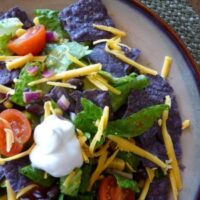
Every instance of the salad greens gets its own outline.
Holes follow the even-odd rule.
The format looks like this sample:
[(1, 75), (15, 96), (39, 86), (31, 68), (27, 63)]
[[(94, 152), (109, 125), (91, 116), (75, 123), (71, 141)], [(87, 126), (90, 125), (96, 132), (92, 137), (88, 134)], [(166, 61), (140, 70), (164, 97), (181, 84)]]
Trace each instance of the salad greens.
[(117, 185), (118, 184), (120, 188), (129, 189), (130, 189), (135, 192), (138, 193), (140, 192), (140, 189), (136, 181), (129, 179), (123, 177), (117, 174), (114, 174), (115, 177), (117, 181)]
[(61, 193), (62, 193), (66, 195), (73, 196), (77, 196), (81, 182), (82, 171), (81, 169), (77, 169), (73, 171), (76, 173), (72, 176), (74, 177), (70, 177), (70, 181), (66, 183), (66, 180), (70, 175), (65, 176), (60, 178), (60, 187)]
[(36, 9), (35, 12), (35, 14), (38, 19), (40, 24), (43, 24), (48, 31), (52, 31), (56, 32), (59, 38), (66, 38), (67, 36), (67, 34), (63, 29), (58, 16), (59, 12), (54, 10), (46, 9)]
[(77, 58), (78, 59), (80, 59), (89, 54), (90, 54), (91, 50), (89, 50), (88, 46), (84, 46), (76, 42), (65, 42), (61, 44), (47, 44), (45, 50), (45, 52), (48, 56), (45, 63), (47, 69), (51, 69), (55, 71), (56, 72), (60, 72), (68, 70), (70, 65), (72, 64), (72, 61), (68, 59), (67, 54), (68, 53)]
[(10, 40), (12, 36), (11, 34), (3, 34), (5, 35), (0, 35), (0, 55), (11, 55), (12, 53), (8, 50), (7, 45)]
[(51, 177), (53, 176), (47, 175), (47, 177), (45, 177), (45, 172), (41, 170), (34, 168), (30, 165), (29, 165), (27, 166), (26, 166), (20, 169), (19, 172), (23, 175), (27, 177), (34, 182), (40, 185), (41, 186), (45, 187), (49, 187), (52, 186), (55, 181), (55, 178)]
[[(43, 68), (42, 63), (38, 62), (29, 62), (31, 63), (27, 63), (25, 67), (21, 70), (19, 77), (16, 81), (15, 86), (15, 92), (13, 96), (11, 97), (11, 101), (17, 104), (17, 105), (24, 106), (25, 104), (23, 98), (23, 93), (25, 89), (31, 89), (33, 91), (37, 89), (41, 89), (41, 86), (31, 86), (33, 87), (28, 86), (28, 83), (32, 81), (37, 80), (41, 78), (42, 66)], [(37, 66), (39, 69), (36, 75), (34, 76), (30, 75), (27, 70), (28, 70), (29, 66), (30, 68), (32, 66)]]
[(115, 121), (109, 122), (106, 130), (106, 134), (109, 135), (115, 135), (123, 137), (129, 137), (127, 138), (138, 136), (142, 134), (150, 128), (151, 128), (155, 121), (162, 115), (163, 111), (168, 109), (168, 106), (164, 104), (162, 105), (156, 105), (145, 108), (133, 114), (128, 117), (121, 119)]

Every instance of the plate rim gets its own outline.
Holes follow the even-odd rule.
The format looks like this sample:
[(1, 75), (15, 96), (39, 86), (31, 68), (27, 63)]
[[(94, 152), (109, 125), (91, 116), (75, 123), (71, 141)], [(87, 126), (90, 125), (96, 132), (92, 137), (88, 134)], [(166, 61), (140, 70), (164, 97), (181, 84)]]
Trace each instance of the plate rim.
[[(127, 4), (131, 7), (136, 9), (140, 11), (154, 23), (164, 34), (168, 36), (168, 37), (178, 49), (183, 57), (185, 61), (187, 64), (187, 66), (192, 73), (192, 75), (195, 81), (199, 93), (200, 95), (200, 67), (197, 63), (193, 56), (189, 50), (186, 45), (180, 37), (167, 22), (152, 10), (146, 6), (138, 0), (118, 0), (120, 1)], [(199, 184), (198, 189), (196, 195), (195, 194), (195, 199), (200, 199), (200, 186)]]
[(118, 0), (120, 1), (127, 4), (131, 7), (133, 7), (140, 11), (154, 23), (164, 34), (168, 36), (173, 43), (179, 50), (181, 54), (186, 62), (188, 67), (192, 72), (193, 77), (195, 80), (196, 84), (198, 88), (199, 94), (200, 92), (200, 68), (197, 63), (193, 56), (189, 50), (186, 45), (180, 37), (173, 29), (168, 23), (152, 10), (146, 6), (138, 0)]

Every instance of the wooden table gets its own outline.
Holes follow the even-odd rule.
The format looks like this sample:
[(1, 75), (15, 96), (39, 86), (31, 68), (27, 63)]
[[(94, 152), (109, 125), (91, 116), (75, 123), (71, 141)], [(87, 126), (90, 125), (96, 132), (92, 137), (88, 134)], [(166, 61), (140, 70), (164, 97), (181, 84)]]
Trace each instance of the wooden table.
[(200, 0), (188, 0), (192, 5), (195, 11), (196, 10), (200, 15)]

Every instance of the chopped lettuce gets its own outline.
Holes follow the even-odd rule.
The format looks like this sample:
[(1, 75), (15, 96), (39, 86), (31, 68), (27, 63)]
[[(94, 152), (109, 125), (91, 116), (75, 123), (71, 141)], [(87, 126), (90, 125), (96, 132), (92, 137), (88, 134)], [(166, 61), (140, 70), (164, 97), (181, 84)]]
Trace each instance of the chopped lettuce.
[(52, 186), (55, 181), (55, 178), (51, 177), (53, 176), (48, 175), (47, 178), (44, 178), (44, 176), (45, 172), (41, 170), (34, 168), (30, 165), (28, 165), (24, 167), (19, 170), (20, 174), (24, 175), (25, 176), (31, 180), (35, 183), (39, 184), (39, 185), (44, 187), (48, 187)]
[(7, 47), (7, 45), (10, 40), (12, 36), (11, 34), (3, 34), (5, 35), (0, 35), (0, 55), (11, 55), (12, 54)]
[(60, 187), (61, 193), (65, 194), (66, 195), (73, 196), (77, 196), (78, 192), (79, 192), (79, 188), (81, 183), (82, 171), (81, 169), (77, 169), (75, 170), (75, 174), (74, 176), (70, 178), (70, 182), (65, 184), (64, 185), (66, 178), (70, 175), (65, 176), (60, 178)]
[(140, 162), (138, 157), (134, 154), (130, 152), (120, 151), (119, 151), (117, 155), (117, 157), (123, 160), (127, 163), (135, 170), (136, 170), (139, 165)]
[(72, 63), (67, 57), (66, 53), (68, 53), (77, 58), (78, 59), (80, 59), (87, 55), (91, 53), (91, 51), (88, 46), (84, 46), (76, 42), (64, 42), (66, 43), (58, 44), (47, 44), (45, 49), (45, 53), (48, 54), (45, 64), (48, 69), (52, 69), (56, 72), (59, 72), (66, 71)]
[(17, 18), (7, 18), (0, 20), (0, 35), (6, 35), (4, 34), (14, 36), (17, 30), (18, 29), (22, 27), (23, 25), (21, 21)]
[(59, 38), (66, 38), (67, 36), (67, 34), (63, 29), (58, 16), (59, 12), (54, 10), (46, 9), (36, 9), (35, 12), (35, 14), (38, 19), (40, 24), (43, 24), (48, 31), (52, 31), (56, 32)]
[(82, 168), (81, 168), (83, 173), (82, 174), (81, 182), (79, 190), (79, 192), (83, 194), (84, 193), (86, 192), (89, 185), (89, 181), (91, 176), (92, 170), (92, 165), (84, 164)]
[(89, 100), (82, 98), (81, 100), (81, 104), (83, 108), (83, 110), (79, 113), (77, 115), (74, 123), (75, 123), (76, 128), (77, 128), (83, 131), (88, 133), (95, 134), (97, 130), (97, 126), (95, 125), (96, 121), (100, 119), (102, 115), (102, 110), (101, 108), (97, 106)]
[(169, 108), (168, 106), (164, 104), (159, 104), (161, 105), (156, 105), (145, 108), (125, 118), (110, 122), (109, 123), (106, 130), (106, 134), (109, 135), (115, 135), (123, 137), (133, 137), (138, 136), (142, 134), (146, 131), (153, 126), (154, 122), (162, 115), (163, 111), (168, 109)]
[(121, 91), (121, 95), (118, 95), (111, 93), (110, 94), (112, 108), (114, 112), (118, 110), (121, 106), (127, 102), (128, 95), (129, 95), (132, 89), (139, 90), (140, 90), (146, 87), (149, 83), (149, 81), (147, 77), (143, 75), (140, 75), (138, 76), (134, 73), (124, 77), (120, 78), (114, 78), (110, 79), (112, 84), (119, 90)]
[(129, 189), (137, 193), (141, 192), (140, 191), (140, 189), (136, 181), (129, 179), (123, 177), (117, 174), (114, 174), (115, 177), (118, 185), (119, 187), (125, 189)]
[[(30, 87), (28, 85), (29, 82), (37, 80), (41, 78), (41, 74), (42, 64), (39, 62), (29, 62), (31, 63), (27, 63), (25, 67), (21, 70), (19, 77), (15, 84), (15, 92), (13, 96), (11, 97), (11, 101), (17, 104), (17, 105), (24, 106), (25, 104), (23, 99), (23, 95), (24, 89), (28, 89), (35, 90), (39, 87), (39, 89), (42, 89), (41, 86), (36, 86)], [(38, 71), (37, 75), (33, 76), (30, 75), (27, 71), (27, 69), (31, 66), (38, 66), (40, 70)]]

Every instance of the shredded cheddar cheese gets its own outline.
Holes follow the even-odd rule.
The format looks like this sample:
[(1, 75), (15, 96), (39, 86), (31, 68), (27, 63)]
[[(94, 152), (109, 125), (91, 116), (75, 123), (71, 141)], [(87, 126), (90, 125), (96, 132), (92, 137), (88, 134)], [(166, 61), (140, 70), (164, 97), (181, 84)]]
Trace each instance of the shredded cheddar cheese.
[(72, 178), (76, 175), (76, 171), (72, 171), (66, 178), (63, 184), (65, 187), (69, 186), (69, 185), (71, 182)]
[(115, 169), (122, 171), (125, 169), (125, 164), (124, 160), (117, 158), (116, 158), (110, 163), (111, 164), (107, 167)]
[(95, 148), (96, 143), (99, 141), (100, 141), (100, 140), (103, 135), (104, 130), (106, 129), (109, 117), (109, 107), (107, 106), (105, 106), (103, 112), (102, 116), (99, 123), (97, 132), (92, 141), (90, 145), (90, 149), (91, 153), (93, 153)]
[(70, 54), (70, 53), (67, 52), (65, 53), (68, 59), (72, 62), (76, 64), (80, 67), (83, 67), (88, 66), (82, 62), (75, 57)]
[(14, 135), (12, 129), (5, 128), (4, 130), (6, 134), (6, 151), (9, 152), (10, 152), (11, 149), (14, 142)]
[(139, 200), (145, 200), (149, 190), (150, 185), (154, 178), (155, 174), (153, 170), (148, 168), (146, 169), (148, 176), (145, 182), (141, 193), (138, 199)]
[(182, 130), (184, 130), (190, 127), (190, 120), (184, 120), (182, 123)]
[(16, 196), (16, 199), (18, 199), (31, 190), (36, 187), (38, 186), (36, 184), (32, 184), (30, 185), (29, 185), (25, 187), (18, 192)]
[(5, 181), (6, 185), (7, 195), (8, 200), (16, 200), (16, 196), (8, 180)]
[(0, 165), (4, 165), (6, 162), (19, 159), (26, 156), (30, 154), (32, 150), (35, 146), (35, 144), (33, 144), (29, 149), (23, 152), (13, 156), (5, 158), (0, 158)]
[(26, 30), (21, 28), (17, 30), (15, 34), (16, 34), (17, 37), (19, 37), (23, 35), (25, 32), (26, 34)]
[(32, 54), (28, 54), (24, 56), (22, 56), (12, 61), (6, 63), (6, 66), (9, 71), (11, 71), (11, 70), (23, 67), (26, 63), (33, 60), (34, 56)]
[(172, 62), (172, 58), (168, 56), (165, 56), (165, 58), (161, 73), (161, 76), (165, 79), (166, 79), (169, 73), (171, 66)]
[[(176, 157), (172, 140), (168, 132), (166, 124), (168, 117), (169, 111), (167, 110), (163, 112), (162, 122), (163, 120), (162, 127), (162, 133), (166, 149), (168, 156), (171, 161), (171, 163), (172, 169), (169, 171), (172, 171), (176, 184), (177, 190), (180, 190), (182, 187), (182, 183), (180, 171)], [(165, 104), (171, 106), (171, 101), (170, 96), (166, 96)], [(173, 183), (171, 182), (172, 188), (172, 190), (174, 186), (172, 185)]]
[(12, 96), (15, 92), (15, 90), (13, 90), (13, 89), (6, 86), (0, 84), (0, 93), (7, 94), (11, 94)]
[(174, 200), (177, 200), (178, 196), (178, 192), (176, 182), (174, 175), (175, 174), (171, 171), (173, 170), (170, 170), (169, 175), (171, 185), (172, 189), (173, 197)]
[(101, 25), (93, 24), (93, 27), (97, 29), (109, 32), (113, 34), (121, 37), (126, 36), (126, 33), (125, 32), (113, 27)]
[[(4, 61), (8, 62), (9, 61), (13, 61), (17, 59), (24, 57), (22, 56), (6, 56), (2, 55), (4, 56), (0, 56), (0, 61)], [(32, 60), (33, 61), (37, 61), (44, 62), (47, 57), (48, 56), (34, 56)]]
[(65, 80), (72, 78), (84, 76), (88, 75), (92, 73), (97, 72), (100, 70), (101, 70), (101, 64), (92, 64), (94, 65), (90, 65), (82, 68), (76, 69), (71, 70), (59, 73), (48, 78), (43, 78), (29, 83), (28, 85), (31, 86), (38, 84), (39, 84), (49, 81), (54, 81), (63, 79), (67, 79)]
[(160, 167), (164, 169), (165, 169), (169, 166), (161, 160), (156, 156), (148, 152), (134, 144), (127, 140), (117, 136), (111, 135), (109, 135), (108, 138), (112, 141), (116, 143), (120, 149), (124, 151), (131, 152), (137, 155), (147, 159), (154, 163)]
[(58, 87), (63, 87), (67, 88), (76, 89), (76, 86), (73, 85), (68, 83), (64, 83), (58, 82), (48, 81), (47, 84), (50, 85)]
[(95, 152), (93, 155), (94, 157), (98, 157), (104, 154), (104, 152), (105, 154), (110, 144), (110, 142), (109, 140), (106, 144), (101, 147), (99, 151)]

